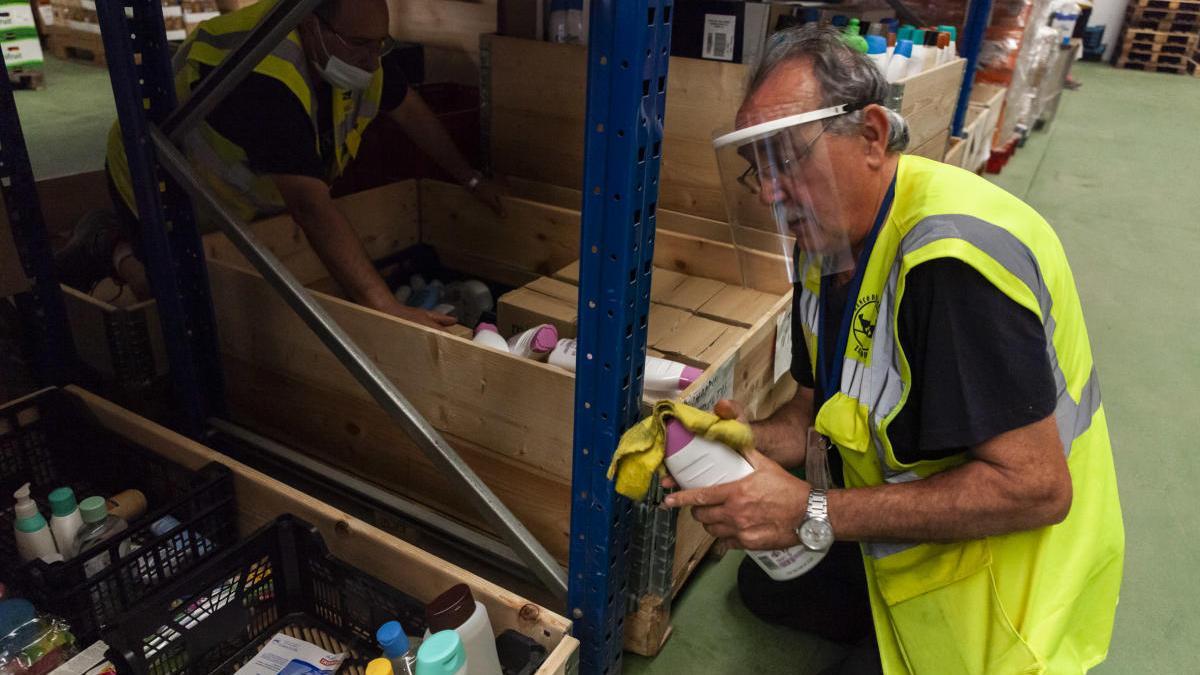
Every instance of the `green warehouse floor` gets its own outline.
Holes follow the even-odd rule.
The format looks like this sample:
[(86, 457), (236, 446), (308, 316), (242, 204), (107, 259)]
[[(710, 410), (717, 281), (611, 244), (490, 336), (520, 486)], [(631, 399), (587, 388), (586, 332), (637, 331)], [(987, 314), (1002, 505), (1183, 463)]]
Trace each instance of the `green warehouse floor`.
[[(1197, 188), (1200, 141), (1196, 120), (1200, 107), (1200, 79), (1113, 69), (1104, 65), (1078, 63), (1074, 72), (1083, 89), (1065, 93), (1058, 116), (1048, 131), (1037, 133), (994, 180), (1038, 209), (1056, 228), (1065, 244), (1084, 303), (1112, 433), (1127, 534), (1126, 571), (1110, 658), (1097, 673), (1169, 673), (1194, 671), (1194, 646), (1200, 627), (1195, 578), (1196, 532), (1200, 532), (1195, 486), (1200, 483), (1200, 464), (1191, 453), (1197, 443), (1186, 431), (1194, 412), (1177, 406), (1195, 401), (1200, 375), (1200, 296), (1200, 192)], [(673, 636), (657, 659), (627, 657), (628, 673), (678, 673), (817, 672), (840, 657), (839, 647), (808, 636), (762, 624), (740, 607), (733, 584), (740, 555), (728, 555), (720, 563), (706, 563), (675, 602)], [(48, 64), (47, 90), (16, 94), (36, 173), (41, 178), (101, 168), (105, 133), (114, 113), (105, 71), (51, 60)]]

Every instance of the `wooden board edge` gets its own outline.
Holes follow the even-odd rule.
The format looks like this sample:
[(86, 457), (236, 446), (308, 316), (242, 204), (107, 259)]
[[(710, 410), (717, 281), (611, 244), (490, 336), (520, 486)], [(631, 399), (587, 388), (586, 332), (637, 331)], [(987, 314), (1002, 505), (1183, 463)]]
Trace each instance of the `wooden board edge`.
[(575, 675), (579, 669), (579, 640), (570, 635), (566, 635), (548, 655), (546, 659), (537, 671), (537, 675)]
[[(556, 648), (571, 631), (571, 622), (549, 609), (526, 601), (519, 596), (470, 572), (430, 554), (367, 523), (334, 508), (210, 448), (139, 416), (77, 386), (71, 385), (64, 389), (79, 398), (102, 425), (188, 468), (196, 469), (211, 462), (218, 462), (230, 468), (237, 478), (239, 510), (249, 509), (244, 497), (268, 494), (287, 504), (292, 513), (316, 525), (333, 555), (347, 558), (365, 545), (390, 550), (386, 560), (365, 556), (352, 559), (356, 566), (405, 592), (419, 594), (418, 599), (427, 600), (454, 583), (466, 583), (478, 599), (488, 607), (493, 626), (500, 631), (511, 628), (529, 635), (548, 648)], [(286, 512), (268, 507), (248, 515), (242, 534)], [(413, 588), (413, 568), (433, 577), (438, 585), (419, 583), (420, 589)], [(401, 574), (395, 559), (405, 559), (408, 574)]]

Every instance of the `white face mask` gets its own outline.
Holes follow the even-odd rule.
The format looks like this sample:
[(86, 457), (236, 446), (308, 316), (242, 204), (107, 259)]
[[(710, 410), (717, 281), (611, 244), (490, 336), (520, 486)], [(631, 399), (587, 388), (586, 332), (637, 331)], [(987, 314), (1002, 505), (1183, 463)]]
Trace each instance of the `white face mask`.
[(335, 87), (355, 92), (365, 91), (371, 85), (374, 73), (365, 70), (350, 64), (330, 54), (324, 42), (323, 34), (318, 30), (318, 35), (320, 39), (322, 50), (326, 52), (327, 60), (324, 67), (319, 67), (320, 75), (326, 82)]

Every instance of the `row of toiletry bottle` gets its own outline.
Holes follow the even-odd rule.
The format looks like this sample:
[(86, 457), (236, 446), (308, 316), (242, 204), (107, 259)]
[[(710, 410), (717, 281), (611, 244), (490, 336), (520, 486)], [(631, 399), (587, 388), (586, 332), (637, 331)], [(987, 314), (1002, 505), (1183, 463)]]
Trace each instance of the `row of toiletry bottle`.
[(26, 483), (14, 493), (14, 534), (19, 555), (25, 561), (40, 559), (47, 562), (68, 560), (109, 537), (126, 529), (127, 523), (123, 518), (110, 514), (105, 500), (99, 496), (90, 497), (77, 504), (74, 492), (68, 487), (59, 487), (48, 495), (52, 515), (48, 524), (30, 493), (30, 484)]
[[(512, 353), (523, 358), (542, 361), (572, 372), (576, 370), (577, 344), (575, 339), (558, 339), (557, 330), (551, 323), (536, 326), (508, 339), (501, 336), (496, 325), (484, 322), (478, 325), (475, 332), (474, 342), (495, 349)], [(693, 383), (702, 373), (702, 369), (647, 355), (644, 367), (644, 389), (651, 395), (672, 396)]]
[(474, 598), (468, 586), (458, 583), (426, 605), (426, 615), (429, 626), (415, 655), (409, 646), (409, 639), (398, 621), (388, 621), (377, 630), (376, 639), (385, 656), (372, 660), (367, 666), (366, 675), (501, 675), (501, 668), (494, 635), (486, 608)]
[(491, 311), (494, 307), (494, 298), (488, 286), (481, 281), (472, 279), (447, 283), (437, 279), (428, 282), (419, 274), (413, 274), (409, 280), (409, 284), (398, 287), (394, 292), (395, 298), (403, 304), (453, 316), (463, 325), (472, 326), (478, 322), (483, 313)]
[(919, 29), (910, 25), (897, 27), (898, 21), (893, 19), (877, 22), (871, 26), (866, 36), (861, 35), (861, 27), (858, 19), (850, 19), (843, 30), (847, 44), (866, 55), (873, 61), (889, 82), (895, 82), (947, 63), (957, 58), (956, 47), (957, 32), (955, 26), (943, 25), (932, 28)]

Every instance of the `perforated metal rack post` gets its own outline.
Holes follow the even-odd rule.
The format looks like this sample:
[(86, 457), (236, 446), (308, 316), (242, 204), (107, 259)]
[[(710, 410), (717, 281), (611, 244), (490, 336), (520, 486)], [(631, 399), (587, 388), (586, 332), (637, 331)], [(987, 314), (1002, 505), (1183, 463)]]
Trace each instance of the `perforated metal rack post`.
[(39, 373), (45, 384), (65, 384), (74, 360), (74, 349), (60, 288), (54, 271), (52, 251), (42, 214), (8, 71), (0, 58), (0, 190), (3, 196), (13, 240), (25, 275), (29, 282), (29, 290), (16, 296), (16, 302), (32, 332), (32, 340)]
[(591, 3), (582, 220), (579, 335), (574, 440), (568, 606), (576, 635), (581, 641), (581, 673), (589, 674), (616, 673), (621, 666), (633, 503), (615, 494), (605, 472), (622, 431), (637, 420), (641, 401), (652, 264), (667, 70), (669, 57), (672, 2), (595, 0)]
[(959, 55), (965, 57), (966, 61), (960, 92), (952, 125), (952, 136), (961, 136), (962, 130), (965, 120), (982, 42), (990, 19), (992, 0), (966, 0), (969, 4), (962, 35), (959, 38), (957, 47)]
[(161, 0), (99, 0), (96, 4), (112, 86), (141, 226), (146, 268), (157, 302), (172, 379), (182, 416), (178, 425), (194, 437), (202, 434), (209, 416), (223, 412), (223, 388), (216, 331), (201, 240), (188, 198), (176, 182), (157, 167), (149, 133), (151, 124), (161, 124), (176, 107), (174, 82), (163, 21)]

